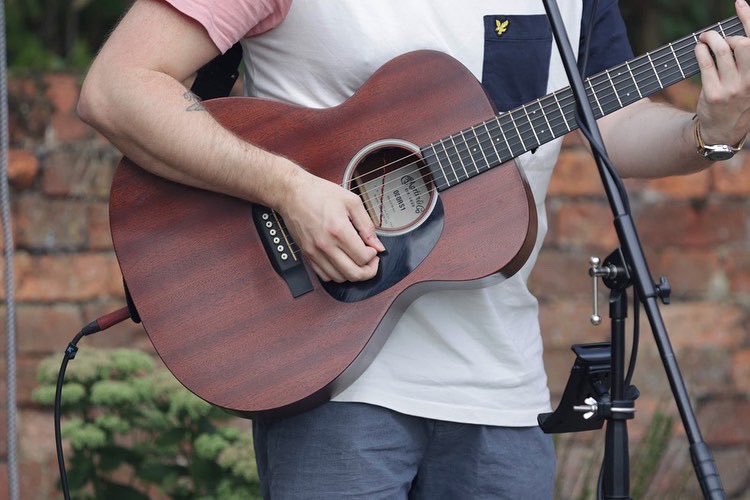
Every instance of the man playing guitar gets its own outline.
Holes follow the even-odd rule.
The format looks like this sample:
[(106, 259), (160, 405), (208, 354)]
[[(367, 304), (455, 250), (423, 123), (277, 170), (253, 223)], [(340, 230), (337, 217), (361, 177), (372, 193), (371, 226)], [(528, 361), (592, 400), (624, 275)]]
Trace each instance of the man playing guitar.
[[(568, 85), (540, 1), (502, 0), (454, 2), (447, 0), (297, 0), (137, 0), (98, 54), (84, 83), (79, 108), (80, 115), (141, 167), (167, 179), (265, 205), (280, 213), (311, 267), (323, 281), (358, 282), (375, 277), (383, 247), (371, 216), (356, 194), (306, 171), (304, 166), (245, 142), (219, 125), (182, 83), (216, 55), (243, 40), (247, 93), (313, 108), (335, 107), (353, 94), (375, 70), (394, 57), (419, 48), (446, 52), (463, 63), (483, 84), (498, 110), (507, 110)], [(536, 414), (550, 410), (535, 300), (525, 285), (546, 231), (545, 193), (560, 146), (558, 138), (516, 159), (530, 183), (539, 215), (537, 242), (524, 268), (503, 282), (480, 290), (435, 291), (418, 298), (404, 314), (377, 358), (357, 381), (326, 404), (296, 416), (255, 421), (256, 454), (265, 497), (292, 498), (551, 498), (554, 474), (554, 452), (550, 439), (536, 427)], [(701, 33), (695, 50), (703, 85), (695, 115), (644, 99), (601, 118), (600, 125), (611, 159), (624, 177), (655, 177), (690, 173), (710, 166), (717, 150), (734, 152), (750, 129), (750, 39), (711, 31)], [(632, 56), (616, 1), (559, 0), (573, 46), (583, 46), (590, 30), (589, 76), (625, 61)], [(750, 7), (742, 0), (735, 7), (746, 32), (750, 31)]]

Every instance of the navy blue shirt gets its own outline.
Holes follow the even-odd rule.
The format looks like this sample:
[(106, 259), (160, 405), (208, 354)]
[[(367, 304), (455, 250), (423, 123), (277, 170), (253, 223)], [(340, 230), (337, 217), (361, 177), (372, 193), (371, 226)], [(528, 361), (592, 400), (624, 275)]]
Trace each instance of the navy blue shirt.
[[(498, 111), (507, 111), (546, 95), (553, 38), (547, 15), (505, 15), (501, 14), (484, 16), (484, 57), (482, 75), (482, 83), (493, 100)], [(594, 0), (583, 0), (583, 5), (579, 59), (585, 46), (589, 21), (594, 22), (586, 75), (590, 76), (631, 59), (633, 55), (621, 14), (616, 0), (599, 0), (595, 15), (591, 17)], [(502, 25), (514, 27), (503, 31)]]

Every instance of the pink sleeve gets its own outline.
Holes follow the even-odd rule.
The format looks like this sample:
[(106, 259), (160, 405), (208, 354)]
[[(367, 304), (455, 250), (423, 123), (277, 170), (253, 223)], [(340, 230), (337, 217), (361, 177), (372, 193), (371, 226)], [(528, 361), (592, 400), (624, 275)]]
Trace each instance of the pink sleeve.
[(201, 24), (206, 30), (212, 41), (222, 53), (226, 52), (231, 46), (242, 38), (260, 34), (273, 28), (279, 24), (287, 14), (292, 0), (165, 0), (177, 10)]

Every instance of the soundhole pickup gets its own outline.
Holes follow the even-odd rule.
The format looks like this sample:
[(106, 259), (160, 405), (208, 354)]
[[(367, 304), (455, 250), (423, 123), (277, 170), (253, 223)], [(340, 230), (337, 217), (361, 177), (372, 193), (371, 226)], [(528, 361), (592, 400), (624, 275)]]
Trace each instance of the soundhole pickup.
[(286, 283), (295, 298), (314, 290), (301, 258), (301, 253), (299, 248), (284, 224), (283, 219), (274, 211), (262, 205), (252, 205), (252, 218), (271, 264), (275, 270)]

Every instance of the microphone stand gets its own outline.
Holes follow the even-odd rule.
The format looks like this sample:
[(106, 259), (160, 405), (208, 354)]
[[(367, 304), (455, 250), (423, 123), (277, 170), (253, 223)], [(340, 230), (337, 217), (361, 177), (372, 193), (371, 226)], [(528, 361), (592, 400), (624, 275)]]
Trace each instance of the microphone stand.
[[(664, 295), (659, 286), (654, 283), (630, 213), (626, 194), (610, 163), (586, 93), (556, 0), (542, 0), (572, 89), (577, 102), (579, 126), (589, 140), (613, 215), (625, 272), (635, 287), (649, 321), (664, 368), (690, 444), (690, 453), (696, 475), (705, 498), (724, 499), (725, 495), (711, 451), (703, 439), (656, 300)], [(607, 433), (604, 469), (604, 497), (610, 499), (629, 499), (629, 471), (626, 420), (622, 415), (627, 414), (632, 417), (632, 400), (626, 399), (622, 369), (612, 371), (609, 401), (602, 416), (607, 419)], [(615, 327), (613, 319), (612, 354), (616, 365), (622, 364), (624, 336), (620, 325)], [(627, 300), (622, 298), (624, 290), (612, 290), (618, 301), (611, 307), (621, 312)], [(593, 405), (592, 411), (597, 414), (597, 406)], [(620, 408), (619, 412), (611, 412), (616, 408)]]

